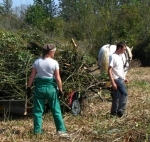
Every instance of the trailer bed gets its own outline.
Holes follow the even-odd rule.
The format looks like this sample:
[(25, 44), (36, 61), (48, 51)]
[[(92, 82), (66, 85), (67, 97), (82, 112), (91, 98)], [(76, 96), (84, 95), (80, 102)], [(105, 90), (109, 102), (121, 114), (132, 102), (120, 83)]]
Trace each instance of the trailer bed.
[(24, 100), (0, 100), (0, 113), (4, 113), (5, 115), (5, 113), (9, 114), (13, 113), (14, 114), (24, 115), (31, 114), (32, 112), (32, 108), (30, 103), (28, 103)]

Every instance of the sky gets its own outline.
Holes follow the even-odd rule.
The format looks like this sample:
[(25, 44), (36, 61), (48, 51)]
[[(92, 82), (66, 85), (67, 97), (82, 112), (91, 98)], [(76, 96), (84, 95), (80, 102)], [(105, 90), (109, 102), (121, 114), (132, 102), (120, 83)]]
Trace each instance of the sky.
[[(32, 5), (33, 4), (33, 0), (12, 0), (13, 4), (13, 7), (19, 6), (23, 4), (30, 5), (31, 4)], [(3, 3), (3, 0), (0, 0), (0, 4)], [(55, 3), (58, 4), (58, 0), (55, 0)]]

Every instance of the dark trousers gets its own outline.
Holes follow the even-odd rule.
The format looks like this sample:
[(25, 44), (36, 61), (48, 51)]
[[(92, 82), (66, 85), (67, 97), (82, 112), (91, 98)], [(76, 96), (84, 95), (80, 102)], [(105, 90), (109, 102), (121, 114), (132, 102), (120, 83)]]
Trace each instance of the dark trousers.
[(124, 80), (120, 78), (116, 79), (115, 78), (115, 82), (117, 86), (117, 90), (114, 90), (113, 88), (113, 94), (112, 103), (111, 110), (111, 114), (115, 114), (113, 115), (120, 113), (120, 112), (123, 113), (124, 113), (124, 112), (126, 108), (127, 101), (128, 95), (124, 84)]

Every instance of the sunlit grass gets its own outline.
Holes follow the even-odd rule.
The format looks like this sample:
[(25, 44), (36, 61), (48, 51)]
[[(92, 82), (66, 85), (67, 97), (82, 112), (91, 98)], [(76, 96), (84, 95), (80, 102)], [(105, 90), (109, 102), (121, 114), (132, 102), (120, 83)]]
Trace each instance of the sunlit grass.
[(53, 122), (53, 118), (50, 112), (43, 115), (43, 125), (44, 135), (33, 135), (33, 117), (22, 116), (6, 115), (0, 117), (0, 141), (3, 142), (36, 142), (34, 141), (41, 142), (65, 142), (69, 141), (76, 142), (150, 142), (150, 110), (149, 112), (150, 104), (150, 84), (149, 72), (150, 68), (132, 68), (128, 73), (128, 78), (130, 82), (126, 85), (129, 96), (128, 97), (128, 103), (126, 111), (127, 115), (121, 118), (111, 117), (109, 115), (111, 104), (111, 98), (106, 90), (102, 94), (104, 101), (97, 97), (97, 98), (86, 100), (83, 105), (81, 115), (75, 117), (71, 113), (67, 113), (63, 114), (64, 121), (67, 129), (68, 133), (70, 133), (72, 137), (70, 140), (58, 137), (56, 134), (55, 126)]

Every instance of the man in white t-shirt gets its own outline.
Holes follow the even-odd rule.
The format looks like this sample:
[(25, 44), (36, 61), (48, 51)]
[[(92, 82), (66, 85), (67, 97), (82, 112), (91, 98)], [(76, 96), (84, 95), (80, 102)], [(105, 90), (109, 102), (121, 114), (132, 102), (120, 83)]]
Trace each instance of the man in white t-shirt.
[(42, 116), (44, 112), (45, 102), (47, 100), (53, 115), (54, 121), (58, 135), (62, 136), (63, 137), (70, 137), (70, 136), (67, 132), (66, 134), (66, 130), (62, 115), (59, 101), (58, 96), (60, 94), (57, 89), (59, 89), (59, 92), (62, 92), (62, 83), (59, 71), (59, 65), (57, 61), (53, 59), (55, 54), (56, 48), (57, 47), (53, 44), (45, 44), (43, 47), (42, 53), (42, 57), (39, 58), (35, 60), (32, 67), (30, 76), (28, 81), (27, 88), (27, 96), (30, 96), (31, 91), (31, 87), (34, 81), (34, 89), (33, 106), (34, 126), (34, 134), (41, 134), (43, 133), (42, 128)]
[(111, 55), (109, 61), (108, 74), (111, 81), (113, 90), (113, 94), (111, 110), (111, 115), (118, 116), (118, 117), (122, 117), (126, 108), (127, 100), (128, 95), (125, 87), (124, 82), (129, 82), (127, 81), (129, 80), (125, 79), (125, 75), (124, 70), (123, 63), (122, 59), (121, 54), (123, 54), (126, 49), (126, 44), (122, 42), (121, 42), (117, 44), (117, 47), (115, 53)]

